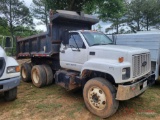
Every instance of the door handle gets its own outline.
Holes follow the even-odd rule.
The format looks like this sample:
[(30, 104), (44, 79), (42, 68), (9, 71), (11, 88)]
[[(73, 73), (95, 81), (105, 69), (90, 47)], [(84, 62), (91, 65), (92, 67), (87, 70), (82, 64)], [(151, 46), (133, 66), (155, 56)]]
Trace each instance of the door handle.
[(65, 50), (62, 50), (59, 52), (64, 53), (65, 53)]

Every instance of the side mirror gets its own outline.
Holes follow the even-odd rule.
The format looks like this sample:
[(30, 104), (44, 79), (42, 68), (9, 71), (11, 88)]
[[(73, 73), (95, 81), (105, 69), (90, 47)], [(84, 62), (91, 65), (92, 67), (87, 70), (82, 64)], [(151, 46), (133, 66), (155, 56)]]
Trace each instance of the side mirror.
[(5, 48), (11, 48), (12, 46), (12, 42), (13, 44), (11, 37), (8, 37), (8, 35), (5, 39)]
[(65, 45), (69, 44), (69, 32), (67, 31), (66, 30), (63, 34), (62, 39), (62, 43)]

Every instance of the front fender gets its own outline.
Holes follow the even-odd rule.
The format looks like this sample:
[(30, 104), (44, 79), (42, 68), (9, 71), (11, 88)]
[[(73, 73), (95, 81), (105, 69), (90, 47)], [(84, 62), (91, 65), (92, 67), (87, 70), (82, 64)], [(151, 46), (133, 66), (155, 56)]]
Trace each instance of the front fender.
[(122, 69), (128, 67), (132, 66), (130, 65), (131, 64), (127, 62), (119, 63), (118, 60), (114, 60), (98, 59), (90, 59), (89, 61), (85, 62), (82, 68), (81, 73), (81, 75), (84, 70), (88, 70), (97, 71), (109, 74), (113, 77), (116, 83), (120, 83), (122, 80)]
[(6, 73), (7, 69), (7, 67), (12, 66), (18, 66), (18, 64), (16, 60), (14, 58), (10, 57), (6, 57), (5, 60), (6, 64), (4, 72), (1, 78), (0, 79), (6, 79), (20, 76), (20, 72), (12, 73), (8, 74)]

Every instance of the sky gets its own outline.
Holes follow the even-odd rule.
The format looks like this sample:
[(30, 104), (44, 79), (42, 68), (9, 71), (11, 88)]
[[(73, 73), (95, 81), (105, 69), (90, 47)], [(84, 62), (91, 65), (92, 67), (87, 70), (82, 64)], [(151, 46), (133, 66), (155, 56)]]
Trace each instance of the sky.
[[(102, 28), (101, 29), (101, 31), (105, 32), (105, 28), (110, 26), (110, 23), (105, 23), (101, 21), (100, 22), (92, 27), (92, 28), (96, 28), (96, 27), (99, 23)], [(36, 25), (36, 30), (41, 30), (46, 31), (46, 26), (44, 25)], [(32, 0), (21, 0), (24, 1), (24, 2), (27, 7), (31, 7), (30, 6), (32, 2)], [(36, 23), (39, 21), (36, 19), (34, 19), (34, 22)]]

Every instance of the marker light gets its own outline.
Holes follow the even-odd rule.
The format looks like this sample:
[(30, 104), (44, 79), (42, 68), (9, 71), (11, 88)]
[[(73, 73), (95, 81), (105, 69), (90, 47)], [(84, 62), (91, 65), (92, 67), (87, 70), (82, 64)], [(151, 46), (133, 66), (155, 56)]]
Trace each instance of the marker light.
[(120, 62), (118, 63), (122, 63), (124, 60), (124, 58), (123, 57), (119, 57), (118, 61)]

